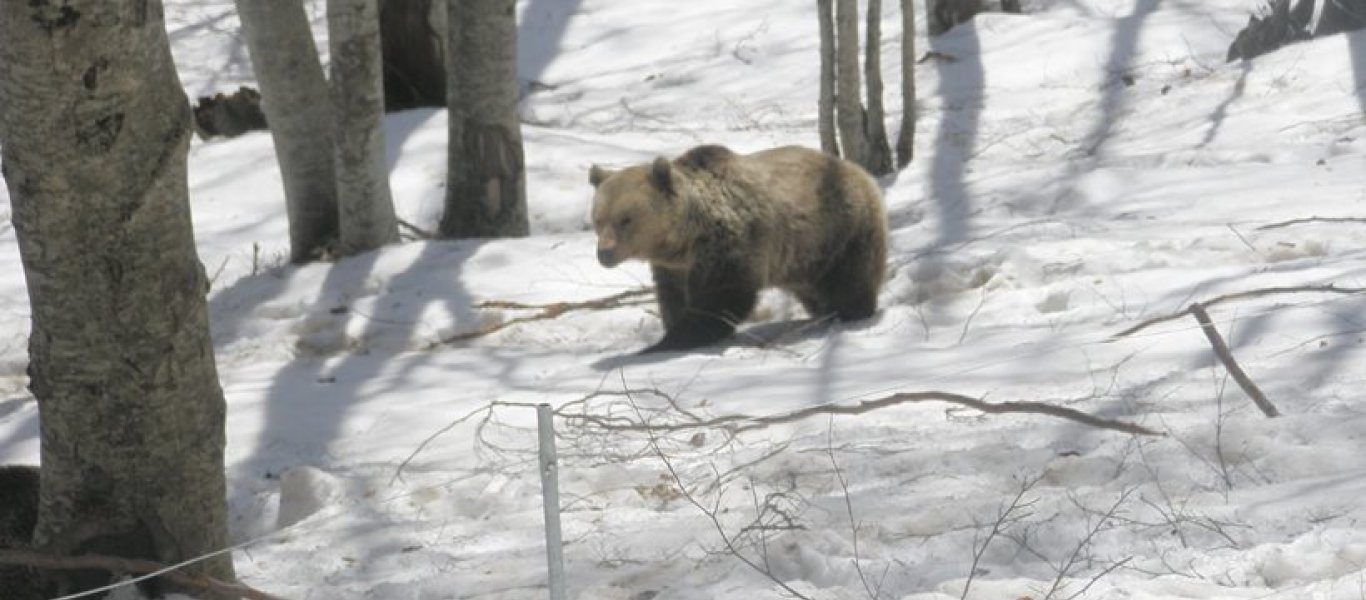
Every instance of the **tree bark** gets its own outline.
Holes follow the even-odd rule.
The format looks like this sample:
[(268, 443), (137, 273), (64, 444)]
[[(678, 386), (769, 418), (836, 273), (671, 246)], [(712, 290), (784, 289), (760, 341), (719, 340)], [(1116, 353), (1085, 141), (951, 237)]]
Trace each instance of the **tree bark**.
[(382, 0), (380, 4), (380, 17), (383, 58), (385, 107), (390, 112), (422, 107), (444, 107), (446, 103), (446, 81), (444, 64), (446, 8), (443, 0)]
[(299, 263), (331, 255), (339, 235), (334, 157), (333, 119), (327, 84), (301, 0), (236, 0), (244, 35), (263, 98), (262, 107), (269, 125), (283, 181), (289, 224), (292, 262)]
[(833, 9), (832, 0), (817, 0), (819, 29), (819, 47), (820, 59), (818, 109), (818, 128), (822, 150), (830, 155), (839, 156), (839, 151), (835, 121), (835, 76), (836, 65)]
[(1317, 37), (1361, 29), (1366, 27), (1366, 0), (1323, 0), (1320, 16), (1313, 35)]
[(338, 246), (339, 255), (351, 255), (375, 249), (398, 240), (397, 222), (389, 186), (384, 129), (384, 105), (378, 0), (327, 0), (327, 15), (329, 30), (331, 89), (336, 120), (335, 137), (335, 163), (340, 236)]
[(524, 157), (517, 107), (518, 91), (516, 76), (516, 24), (514, 0), (448, 0), (447, 93), (449, 124), (447, 192), (444, 213), (438, 228), (438, 237), (454, 238), (526, 236), (530, 231), (526, 204)]
[(866, 17), (865, 70), (865, 80), (868, 108), (864, 120), (866, 139), (868, 150), (866, 169), (874, 175), (884, 175), (892, 172), (892, 156), (884, 121), (883, 90), (880, 55), (881, 51), (881, 0), (868, 0)]
[(914, 142), (917, 117), (916, 104), (915, 65), (915, 17), (913, 0), (900, 0), (903, 35), (901, 49), (901, 96), (903, 111), (903, 117), (896, 147), (897, 163), (898, 168), (903, 168), (912, 161), (914, 153)]
[(836, 70), (837, 92), (837, 122), (843, 157), (866, 168), (870, 153), (864, 127), (865, 116), (861, 98), (861, 86), (859, 70), (859, 45), (857, 0), (836, 0), (835, 7), (837, 66)]
[[(41, 486), (34, 542), (39, 551), (59, 555), (102, 553), (174, 563), (224, 548), (228, 544), (223, 456), (225, 403), (216, 373), (205, 304), (206, 277), (195, 250), (188, 200), (186, 157), (191, 131), (190, 108), (172, 63), (160, 0), (71, 0), (64, 3), (0, 1), (0, 145), (31, 306), (30, 385), (41, 412)], [(231, 555), (223, 554), (186, 567), (187, 571), (233, 581)], [(108, 576), (88, 573), (51, 576), (62, 593), (86, 588)]]

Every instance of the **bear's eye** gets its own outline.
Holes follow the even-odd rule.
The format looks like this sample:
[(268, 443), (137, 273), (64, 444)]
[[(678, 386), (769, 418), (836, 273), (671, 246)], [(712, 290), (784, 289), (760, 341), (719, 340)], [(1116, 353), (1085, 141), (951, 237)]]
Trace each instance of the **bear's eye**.
[(631, 216), (624, 216), (619, 219), (618, 226), (623, 229), (629, 227), (632, 223), (633, 220)]

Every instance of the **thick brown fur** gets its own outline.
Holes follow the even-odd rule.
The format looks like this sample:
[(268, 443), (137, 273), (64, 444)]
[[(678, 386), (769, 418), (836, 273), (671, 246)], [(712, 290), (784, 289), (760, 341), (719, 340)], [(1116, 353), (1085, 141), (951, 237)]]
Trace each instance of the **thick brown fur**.
[(690, 349), (720, 341), (733, 333), (736, 324), (751, 315), (760, 289), (776, 287), (793, 294), (813, 317), (835, 316), (843, 320), (865, 319), (876, 312), (878, 295), (885, 276), (887, 244), (886, 218), (879, 186), (866, 172), (852, 163), (809, 149), (790, 145), (741, 156), (720, 145), (698, 146), (672, 161), (663, 158), (614, 172), (594, 166), (589, 179), (596, 188), (593, 211), (600, 263), (609, 267), (634, 258), (651, 263), (666, 336), (645, 351)]

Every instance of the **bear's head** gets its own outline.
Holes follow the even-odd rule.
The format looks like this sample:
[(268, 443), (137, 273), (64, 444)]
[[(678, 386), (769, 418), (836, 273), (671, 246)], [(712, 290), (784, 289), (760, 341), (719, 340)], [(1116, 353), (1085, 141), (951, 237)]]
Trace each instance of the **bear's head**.
[(613, 171), (595, 165), (590, 169), (589, 181), (596, 188), (592, 210), (592, 222), (598, 237), (597, 256), (602, 265), (609, 268), (631, 259), (643, 260), (658, 266), (682, 267), (687, 245), (683, 236), (685, 210), (679, 195), (678, 176), (667, 159), (659, 158), (652, 163)]

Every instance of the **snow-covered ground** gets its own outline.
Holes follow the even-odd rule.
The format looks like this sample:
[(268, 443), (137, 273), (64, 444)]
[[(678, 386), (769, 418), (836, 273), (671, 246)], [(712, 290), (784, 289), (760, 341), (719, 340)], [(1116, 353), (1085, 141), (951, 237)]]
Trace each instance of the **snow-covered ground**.
[[(1027, 15), (985, 15), (932, 41), (917, 31), (919, 104), (916, 161), (884, 182), (894, 247), (880, 314), (869, 322), (809, 328), (794, 301), (772, 293), (733, 343), (700, 352), (638, 360), (627, 356), (662, 333), (649, 296), (613, 309), (568, 311), (455, 344), (442, 341), (539, 313), (512, 305), (588, 301), (649, 285), (643, 265), (601, 269), (587, 223), (590, 164), (625, 165), (713, 141), (745, 152), (790, 142), (816, 146), (816, 22), (813, 2), (522, 0), (522, 79), (536, 82), (522, 106), (533, 236), (519, 240), (407, 243), (335, 263), (289, 267), (282, 193), (268, 134), (193, 144), (189, 179), (200, 253), (213, 280), (210, 301), (219, 368), (229, 405), (227, 463), (236, 565), (245, 583), (292, 599), (546, 598), (534, 404), (556, 405), (568, 596), (600, 600), (788, 598), (775, 579), (810, 598), (920, 600), (1033, 598), (1366, 600), (1366, 351), (1366, 295), (1321, 292), (1283, 293), (1216, 304), (1209, 310), (1236, 357), (1284, 416), (1265, 418), (1219, 365), (1198, 325), (1187, 315), (1117, 339), (1120, 330), (1227, 293), (1292, 286), (1366, 287), (1366, 223), (1325, 219), (1366, 216), (1366, 32), (1303, 43), (1245, 63), (1223, 63), (1228, 43), (1254, 7), (1251, 0), (1034, 0)], [(27, 301), (11, 227), (0, 238), (0, 463), (38, 460), (38, 410), (25, 388)], [(229, 0), (167, 0), (172, 46), (190, 96), (233, 90), (253, 77)], [(419, 109), (387, 119), (393, 194), (404, 219), (430, 228), (441, 210), (445, 112)], [(852, 414), (698, 426), (733, 414), (756, 418), (930, 390), (1005, 401), (1042, 401), (1155, 429), (1161, 436), (1135, 436), (1037, 414), (990, 414), (930, 400)], [(886, 2), (884, 61), (891, 132), (899, 126), (899, 13)], [(321, 1), (309, 3), (321, 29)]]

